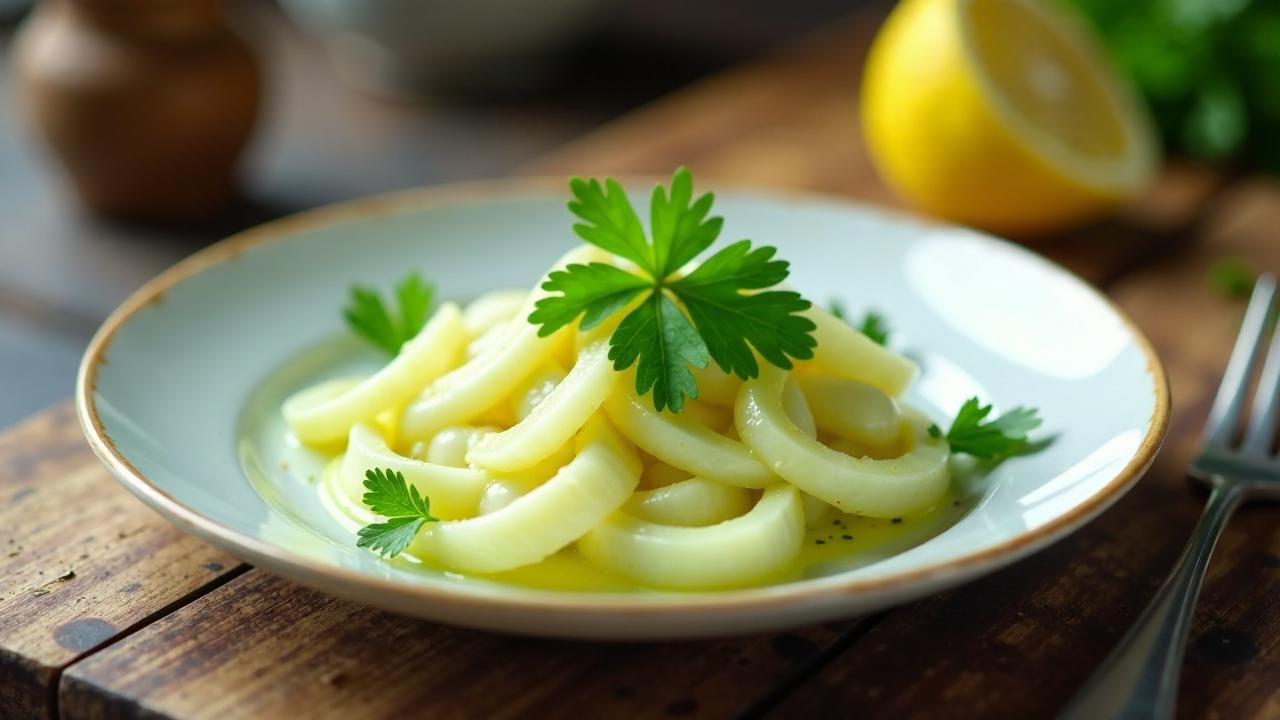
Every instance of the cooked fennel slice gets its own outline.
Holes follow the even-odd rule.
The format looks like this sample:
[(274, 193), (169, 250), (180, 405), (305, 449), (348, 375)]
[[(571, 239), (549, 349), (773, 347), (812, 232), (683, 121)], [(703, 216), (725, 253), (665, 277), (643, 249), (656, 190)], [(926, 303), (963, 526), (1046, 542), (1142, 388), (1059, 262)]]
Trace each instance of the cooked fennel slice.
[(476, 514), (480, 497), (491, 478), (483, 471), (426, 462), (397, 454), (387, 444), (381, 434), (365, 424), (358, 424), (351, 429), (346, 452), (339, 470), (338, 485), (356, 507), (362, 505), (365, 473), (371, 469), (386, 469), (402, 473), (407, 483), (417, 488), (420, 494), (430, 499), (432, 515), (442, 519), (453, 519), (467, 517)]
[(479, 517), (428, 524), (409, 547), (411, 553), (454, 570), (477, 573), (495, 573), (538, 562), (569, 545), (596, 526), (625, 502), (637, 485), (641, 468), (639, 462), (600, 420), (594, 420), (582, 433), (581, 446), (576, 457), (549, 480), (497, 510)]
[(402, 405), (451, 366), (462, 349), (466, 339), (458, 307), (450, 302), (442, 306), (417, 336), (404, 344), (396, 358), (375, 374), (346, 391), (335, 396), (319, 392), (315, 388), (304, 390), (288, 398), (283, 405), (283, 414), (292, 431), (303, 442), (309, 444), (331, 443), (342, 440), (356, 423), (372, 421), (379, 413)]
[[(503, 340), (486, 348), (484, 352), (435, 380), (405, 409), (400, 426), (401, 437), (409, 441), (424, 440), (443, 427), (465, 423), (485, 412), (511, 393), (518, 385), (569, 341), (573, 328), (568, 326), (547, 337), (539, 337), (538, 327), (528, 323), (512, 322)], [(552, 271), (571, 263), (589, 262), (599, 252), (590, 247), (579, 247), (568, 253), (553, 267)], [(527, 316), (536, 301), (546, 294), (544, 290), (532, 292), (516, 317)]]
[(683, 414), (659, 413), (648, 401), (637, 396), (634, 391), (634, 385), (629, 376), (621, 379), (604, 407), (609, 417), (623, 434), (640, 448), (670, 465), (705, 479), (746, 488), (762, 488), (775, 482), (777, 478), (744, 444), (720, 434)]
[(846, 512), (882, 518), (895, 517), (925, 510), (942, 497), (949, 483), (947, 463), (949, 452), (945, 442), (928, 436), (929, 421), (917, 413), (908, 413), (904, 421), (906, 452), (900, 456), (888, 459), (857, 458), (830, 448), (808, 436), (788, 417), (782, 405), (781, 397), (787, 374), (776, 368), (764, 367), (759, 378), (743, 384), (735, 410), (737, 427), (745, 442), (780, 476), (796, 487)]
[(814, 305), (803, 314), (815, 323), (814, 337), (817, 341), (814, 358), (797, 366), (807, 371), (862, 382), (877, 388), (892, 397), (898, 397), (916, 376), (917, 368), (914, 362), (874, 342), (842, 320)]
[(469, 464), (500, 472), (513, 472), (533, 466), (553, 454), (580, 430), (613, 390), (618, 373), (614, 372), (608, 359), (608, 346), (606, 342), (598, 342), (584, 349), (568, 375), (521, 421), (507, 430), (487, 436), (471, 449), (467, 456)]
[(516, 288), (491, 291), (482, 295), (466, 305), (462, 312), (462, 320), (470, 338), (477, 339), (492, 329), (517, 318), (517, 314), (526, 304), (529, 294), (528, 290)]
[(651, 490), (636, 492), (623, 507), (626, 512), (642, 520), (668, 525), (698, 527), (711, 525), (740, 516), (751, 508), (751, 496), (749, 490), (697, 478), (691, 478)]
[(816, 423), (829, 433), (851, 440), (860, 445), (881, 450), (891, 450), (899, 443), (901, 432), (901, 418), (894, 400), (880, 390), (870, 385), (842, 378), (808, 376), (795, 378), (787, 384), (798, 382)]
[(805, 533), (804, 515), (798, 491), (784, 482), (768, 488), (754, 508), (742, 516), (706, 527), (680, 527), (644, 521), (625, 512), (616, 513), (578, 542), (578, 548), (587, 558), (604, 567), (654, 586), (686, 590), (701, 590), (746, 585), (779, 572), (791, 563), (799, 552)]

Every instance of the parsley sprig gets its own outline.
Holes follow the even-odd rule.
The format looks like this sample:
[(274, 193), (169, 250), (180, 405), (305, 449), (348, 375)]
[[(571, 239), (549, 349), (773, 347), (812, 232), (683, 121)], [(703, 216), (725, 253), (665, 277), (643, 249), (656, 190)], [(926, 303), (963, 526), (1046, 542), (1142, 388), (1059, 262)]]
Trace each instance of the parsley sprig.
[(930, 425), (929, 434), (933, 437), (946, 440), (954, 453), (964, 453), (980, 459), (999, 460), (1028, 451), (1032, 447), (1027, 434), (1042, 424), (1035, 408), (1017, 407), (989, 422), (985, 421), (992, 410), (992, 405), (982, 405), (977, 397), (971, 397), (963, 405), (945, 436), (937, 425)]
[(385, 558), (394, 557), (404, 551), (427, 522), (437, 522), (438, 518), (431, 516), (429, 498), (420, 495), (416, 488), (406, 482), (402, 473), (389, 469), (371, 469), (366, 472), (364, 486), (367, 492), (363, 496), (362, 501), (372, 512), (387, 517), (387, 521), (371, 524), (359, 530), (357, 538), (357, 547), (373, 549)]
[(349, 304), (344, 310), (344, 315), (350, 328), (361, 337), (393, 356), (397, 354), (404, 343), (413, 338), (426, 324), (435, 293), (434, 286), (424, 281), (418, 273), (413, 273), (401, 281), (395, 288), (395, 299), (399, 316), (394, 316), (377, 290), (357, 285), (352, 287)]
[(869, 339), (882, 346), (887, 345), (890, 334), (890, 328), (884, 316), (875, 310), (869, 310), (864, 316), (857, 329)]
[(890, 336), (891, 328), (886, 319), (881, 313), (873, 309), (867, 311), (863, 316), (860, 322), (856, 324), (848, 321), (846, 311), (842, 303), (837, 300), (833, 300), (830, 305), (830, 313), (837, 318), (845, 321), (874, 342), (882, 346), (886, 346)]
[(655, 409), (680, 412), (686, 398), (697, 398), (698, 391), (690, 367), (705, 368), (713, 359), (721, 369), (745, 379), (758, 377), (757, 353), (767, 362), (789, 370), (793, 361), (813, 357), (815, 324), (800, 314), (812, 305), (795, 291), (767, 290), (789, 276), (789, 263), (775, 258), (775, 247), (752, 247), (750, 240), (740, 240), (715, 253), (682, 277), (679, 272), (713, 243), (722, 231), (723, 218), (709, 216), (714, 197), (710, 192), (694, 199), (692, 174), (683, 166), (674, 173), (669, 188), (656, 186), (651, 197), (649, 238), (621, 185), (611, 178), (603, 181), (575, 178), (569, 183), (573, 196), (568, 208), (580, 221), (573, 231), (585, 241), (632, 262), (640, 272), (631, 272), (606, 263), (573, 264), (550, 275), (542, 288), (552, 294), (538, 301), (529, 319), (544, 337), (580, 317), (579, 329), (588, 330), (640, 299), (611, 335), (609, 357), (617, 371), (636, 365), (636, 392), (642, 395), (650, 391)]

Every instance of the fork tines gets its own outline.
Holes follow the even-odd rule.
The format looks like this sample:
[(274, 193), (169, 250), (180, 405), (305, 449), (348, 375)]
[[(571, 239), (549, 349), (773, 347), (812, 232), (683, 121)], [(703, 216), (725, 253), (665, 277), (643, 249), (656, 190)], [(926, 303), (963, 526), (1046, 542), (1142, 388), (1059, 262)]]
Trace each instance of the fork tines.
[[(1257, 279), (1243, 322), (1206, 425), (1201, 457), (1196, 460), (1196, 468), (1211, 473), (1222, 471), (1214, 467), (1225, 455), (1263, 459), (1272, 455), (1277, 423), (1280, 418), (1280, 333), (1274, 332), (1277, 309), (1277, 292), (1275, 277), (1268, 273)], [(1261, 349), (1269, 336), (1270, 341), (1250, 412), (1245, 420), (1245, 401), (1262, 353)], [(1242, 421), (1245, 426), (1242, 440), (1237, 447), (1236, 438)]]

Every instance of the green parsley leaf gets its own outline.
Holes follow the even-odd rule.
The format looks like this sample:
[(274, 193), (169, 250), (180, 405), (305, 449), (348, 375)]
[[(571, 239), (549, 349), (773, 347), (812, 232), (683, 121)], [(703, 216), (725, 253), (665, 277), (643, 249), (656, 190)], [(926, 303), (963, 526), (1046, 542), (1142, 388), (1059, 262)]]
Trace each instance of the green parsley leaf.
[(656, 274), (653, 252), (646, 239), (644, 230), (624, 190), (618, 182), (612, 178), (606, 179), (603, 188), (598, 180), (586, 180), (574, 177), (569, 185), (575, 199), (567, 205), (573, 214), (585, 222), (573, 225), (574, 232), (585, 241), (616, 255), (630, 260), (652, 275)]
[(776, 248), (762, 247), (752, 250), (748, 240), (733, 244), (716, 253), (690, 274), (672, 284), (671, 288), (684, 303), (711, 356), (724, 371), (746, 379), (758, 377), (759, 369), (752, 348), (773, 365), (786, 369), (792, 368), (791, 358), (811, 359), (816, 342), (811, 333), (816, 327), (812, 321), (800, 314), (812, 304), (793, 291), (768, 291), (745, 295), (742, 291), (774, 286), (788, 275), (788, 262), (772, 259)]
[(404, 551), (427, 522), (438, 522), (437, 518), (431, 516), (429, 498), (421, 496), (416, 488), (406, 482), (402, 474), (393, 470), (371, 469), (366, 472), (364, 484), (366, 491), (361, 501), (373, 512), (387, 517), (387, 521), (371, 524), (361, 529), (357, 535), (357, 547), (372, 549), (384, 557), (393, 557)]
[(691, 204), (693, 193), (691, 172), (682, 166), (673, 174), (669, 196), (661, 185), (655, 186), (651, 200), (651, 221), (656, 271), (652, 275), (663, 280), (710, 247), (720, 234), (724, 220), (719, 217), (706, 218), (715, 199), (712, 193), (704, 194)]
[(400, 332), (405, 341), (412, 339), (426, 326), (434, 296), (435, 288), (423, 280), (419, 274), (412, 273), (396, 287), (396, 295), (400, 311)]
[(406, 516), (387, 519), (387, 521), (371, 524), (362, 528), (358, 532), (357, 547), (368, 548), (385, 558), (392, 558), (403, 552), (411, 543), (427, 520)]
[(883, 315), (874, 310), (869, 310), (864, 316), (860, 325), (857, 329), (869, 339), (879, 345), (884, 346), (887, 344), (890, 333), (890, 328)]
[(391, 355), (396, 355), (404, 343), (413, 338), (426, 324), (434, 296), (434, 286), (424, 281), (419, 274), (413, 273), (404, 279), (394, 290), (400, 317), (394, 317), (377, 290), (357, 285), (352, 287), (350, 303), (344, 310), (344, 316), (349, 326), (355, 333)]
[(977, 397), (971, 397), (963, 405), (945, 436), (937, 425), (930, 425), (929, 434), (933, 437), (947, 440), (953, 452), (968, 454), (979, 459), (1000, 459), (1019, 454), (1030, 447), (1027, 434), (1042, 424), (1037, 409), (1018, 407), (989, 422), (983, 422), (992, 411), (992, 405), (981, 405)]
[(547, 296), (537, 301), (533, 312), (529, 317), (530, 322), (539, 326), (539, 336), (546, 336), (582, 315), (580, 329), (589, 330), (626, 305), (641, 292), (652, 287), (652, 282), (611, 265), (600, 263), (574, 264), (561, 271), (552, 272), (541, 288), (547, 291), (561, 294)]
[(696, 398), (698, 394), (694, 378), (688, 366), (703, 368), (708, 366), (708, 349), (685, 315), (665, 293), (655, 290), (644, 303), (625, 317), (612, 336), (609, 357), (617, 370), (623, 370), (639, 360), (636, 373), (636, 391), (642, 395), (652, 389), (654, 408), (660, 411), (669, 406), (672, 412), (682, 411), (685, 396)]
[(717, 239), (723, 227), (723, 218), (709, 216), (714, 198), (710, 193), (694, 198), (692, 174), (683, 166), (675, 172), (668, 188), (656, 187), (650, 201), (650, 243), (621, 185), (609, 178), (603, 183), (575, 178), (569, 183), (574, 197), (568, 209), (581, 220), (573, 229), (585, 241), (637, 264), (645, 276), (602, 263), (574, 264), (551, 274), (542, 288), (552, 294), (538, 301), (529, 319), (544, 336), (581, 318), (580, 329), (591, 329), (644, 295), (611, 335), (609, 356), (618, 371), (637, 363), (636, 388), (641, 395), (651, 391), (654, 408), (680, 412), (686, 397), (697, 397), (697, 387), (689, 367), (706, 368), (712, 358), (723, 369), (745, 379), (759, 376), (756, 354), (781, 368), (791, 368), (793, 360), (813, 357), (815, 324), (800, 314), (812, 305), (794, 291), (766, 290), (787, 278), (790, 264), (776, 258), (773, 247), (753, 247), (745, 239), (721, 249), (683, 278), (675, 275)]
[[(868, 310), (864, 315), (860, 323), (854, 327), (869, 339), (882, 346), (887, 345), (891, 329), (883, 315), (875, 310)], [(832, 300), (829, 305), (829, 312), (838, 319), (847, 321), (846, 311), (842, 303), (838, 300)]]
[(1224, 257), (1215, 261), (1210, 269), (1210, 279), (1215, 289), (1223, 295), (1230, 298), (1248, 298), (1252, 292), (1257, 278), (1256, 274), (1252, 269), (1243, 259), (1236, 257)]

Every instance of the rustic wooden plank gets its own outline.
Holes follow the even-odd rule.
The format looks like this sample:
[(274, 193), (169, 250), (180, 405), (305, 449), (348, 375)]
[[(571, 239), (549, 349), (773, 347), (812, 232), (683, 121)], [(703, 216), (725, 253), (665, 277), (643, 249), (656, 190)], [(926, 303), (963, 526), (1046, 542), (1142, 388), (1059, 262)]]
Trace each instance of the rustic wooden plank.
[(236, 569), (236, 560), (178, 531), (134, 499), (100, 466), (85, 444), (69, 403), (40, 415), (0, 437), (0, 718), (53, 718), (57, 681), (62, 669), (84, 655), (125, 634)]
[[(1243, 304), (1211, 290), (1207, 268), (1214, 259), (1228, 255), (1245, 257), (1260, 269), (1280, 270), (1280, 246), (1274, 242), (1274, 228), (1280, 226), (1280, 186), (1262, 181), (1241, 184), (1223, 197), (1202, 224), (1203, 233), (1164, 262), (1134, 273), (1116, 285), (1112, 294), (1150, 336), (1170, 372), (1175, 411), (1168, 443), (1146, 480), (1098, 521), (1042, 554), (987, 579), (895, 612), (837, 657), (777, 708), (777, 716), (799, 716), (833, 706), (866, 706), (882, 717), (924, 717), (945, 706), (955, 717), (1046, 717), (1065, 703), (1133, 621), (1176, 560), (1206, 497), (1184, 477), (1238, 325)], [(1184, 672), (1179, 708), (1181, 717), (1275, 717), (1280, 706), (1280, 550), (1280, 516), (1275, 505), (1259, 505), (1242, 510), (1229, 527), (1215, 556), (1196, 618)]]
[(146, 716), (166, 718), (276, 718), (305, 707), (309, 718), (476, 717), (542, 717), (685, 716), (726, 717), (739, 713), (777, 681), (800, 668), (839, 633), (835, 626), (820, 626), (788, 634), (717, 641), (626, 644), (521, 639), (447, 627), (400, 617), (299, 587), (255, 569), (119, 642), (72, 666), (63, 677), (59, 702), (64, 719)]

